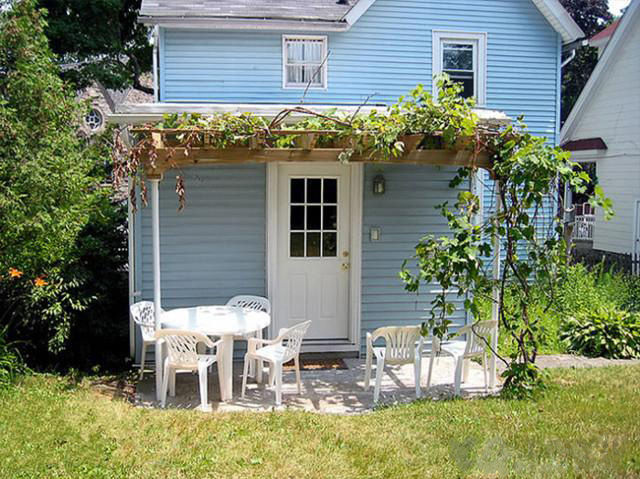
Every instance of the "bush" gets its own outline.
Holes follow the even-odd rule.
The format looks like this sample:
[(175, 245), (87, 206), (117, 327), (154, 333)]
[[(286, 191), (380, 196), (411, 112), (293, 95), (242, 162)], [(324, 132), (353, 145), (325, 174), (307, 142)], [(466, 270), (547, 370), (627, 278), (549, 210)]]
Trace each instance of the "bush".
[(22, 360), (10, 343), (6, 340), (5, 329), (0, 330), (0, 392), (10, 387), (25, 370)]
[(630, 313), (612, 308), (599, 308), (576, 317), (567, 319), (563, 325), (561, 335), (563, 340), (567, 343), (569, 351), (592, 357), (601, 357), (617, 359), (640, 358), (640, 316), (634, 313)]

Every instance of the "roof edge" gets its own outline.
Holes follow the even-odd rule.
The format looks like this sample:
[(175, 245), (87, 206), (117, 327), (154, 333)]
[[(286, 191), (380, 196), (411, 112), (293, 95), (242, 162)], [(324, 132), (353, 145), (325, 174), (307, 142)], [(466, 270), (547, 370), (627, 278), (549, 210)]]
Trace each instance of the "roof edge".
[(620, 45), (623, 45), (629, 26), (633, 24), (635, 17), (640, 11), (640, 0), (632, 0), (626, 12), (623, 16), (616, 30), (613, 34), (594, 70), (578, 98), (560, 132), (560, 142), (564, 143), (569, 140), (571, 135), (577, 126), (579, 118), (586, 105), (591, 97), (596, 91), (602, 80), (603, 72), (607, 71), (611, 62), (617, 53)]
[(344, 31), (348, 30), (350, 25), (346, 21), (340, 20), (336, 21), (330, 20), (314, 20), (279, 18), (265, 19), (208, 17), (203, 16), (195, 17), (160, 16), (140, 16), (137, 21), (146, 25), (166, 27), (219, 29), (262, 30), (318, 31)]
[(558, 0), (532, 0), (533, 2), (555, 30), (561, 35), (564, 45), (585, 37), (585, 34)]

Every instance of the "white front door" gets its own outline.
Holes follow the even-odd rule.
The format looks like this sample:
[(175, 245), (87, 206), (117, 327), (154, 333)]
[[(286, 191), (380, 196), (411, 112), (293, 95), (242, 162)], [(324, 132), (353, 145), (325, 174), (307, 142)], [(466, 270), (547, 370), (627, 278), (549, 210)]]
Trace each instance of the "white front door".
[(306, 340), (347, 340), (349, 335), (350, 201), (350, 167), (339, 164), (307, 164), (281, 164), (278, 168), (278, 185), (277, 294), (275, 299), (274, 318), (278, 328), (287, 327), (306, 320), (312, 321)]

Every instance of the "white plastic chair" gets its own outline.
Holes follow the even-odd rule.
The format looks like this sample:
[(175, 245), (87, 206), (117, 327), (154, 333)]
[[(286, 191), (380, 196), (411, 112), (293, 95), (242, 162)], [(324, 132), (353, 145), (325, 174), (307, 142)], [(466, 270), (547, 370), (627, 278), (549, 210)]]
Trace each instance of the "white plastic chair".
[[(164, 363), (161, 406), (165, 408), (168, 388), (171, 395), (175, 396), (175, 377), (177, 372), (198, 372), (201, 403), (202, 410), (208, 410), (207, 369), (217, 361), (218, 348), (222, 341), (213, 342), (205, 335), (199, 332), (191, 331), (164, 329), (156, 332), (155, 336), (156, 340), (162, 339), (167, 349), (167, 356)], [(207, 348), (216, 349), (216, 354), (198, 354), (196, 346), (202, 342)]]
[(456, 340), (441, 342), (436, 337), (432, 337), (432, 347), (427, 382), (427, 387), (430, 387), (433, 365), (437, 353), (443, 352), (453, 357), (456, 365), (454, 376), (455, 393), (456, 397), (460, 395), (461, 382), (466, 382), (468, 378), (469, 366), (469, 359), (476, 357), (483, 357), (483, 368), (485, 384), (485, 392), (488, 392), (488, 370), (487, 353), (488, 345), (491, 344), (491, 337), (497, 326), (497, 321), (493, 320), (489, 320), (470, 324), (459, 329), (456, 335), (461, 335), (466, 334), (466, 340)]
[(245, 397), (246, 386), (249, 366), (250, 361), (257, 360), (261, 364), (265, 362), (269, 363), (271, 372), (269, 384), (272, 384), (275, 379), (275, 398), (276, 406), (281, 406), (282, 374), (283, 364), (288, 362), (294, 359), (298, 393), (301, 394), (301, 382), (299, 364), (299, 355), (303, 339), (309, 326), (312, 321), (307, 321), (289, 328), (280, 330), (278, 337), (273, 340), (268, 340), (256, 338), (250, 338), (248, 341), (248, 351), (245, 355), (242, 389), (242, 397)]
[[(139, 325), (142, 333), (142, 344), (140, 368), (140, 380), (143, 380), (146, 351), (147, 346), (155, 344), (155, 314), (154, 303), (150, 301), (141, 301), (130, 306), (130, 312), (135, 323)], [(164, 313), (163, 308), (160, 313)]]
[[(386, 364), (396, 365), (409, 364), (414, 364), (416, 397), (421, 398), (420, 380), (421, 374), (421, 360), (423, 345), (420, 326), (390, 327), (381, 327), (372, 333), (367, 333), (366, 337), (367, 349), (365, 379), (365, 389), (369, 389), (370, 385), (373, 355), (376, 355), (376, 375), (374, 391), (374, 402), (378, 402), (383, 372)], [(373, 343), (379, 338), (383, 338), (385, 342), (385, 347), (374, 347)]]
[[(261, 311), (271, 315), (271, 305), (269, 300), (265, 297), (249, 295), (237, 295), (228, 300), (226, 304), (227, 306), (244, 308), (257, 311)], [(262, 339), (262, 330), (261, 330), (254, 333), (234, 338), (235, 339), (247, 340), (252, 337)], [(252, 361), (249, 367), (249, 377), (256, 378), (256, 367), (259, 366), (256, 361)], [(261, 381), (261, 375), (260, 372), (258, 374), (258, 380)], [(261, 367), (257, 369), (261, 372)]]

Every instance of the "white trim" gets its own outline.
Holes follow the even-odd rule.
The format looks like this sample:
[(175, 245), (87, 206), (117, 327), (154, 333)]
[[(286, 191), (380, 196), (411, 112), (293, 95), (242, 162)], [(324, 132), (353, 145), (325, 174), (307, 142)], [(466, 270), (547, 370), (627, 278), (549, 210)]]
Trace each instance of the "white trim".
[[(202, 29), (225, 29), (248, 30), (281, 30), (307, 32), (320, 31), (329, 32), (348, 31), (376, 1), (374, 0), (361, 0), (339, 21), (298, 20), (284, 19), (249, 19), (239, 18), (175, 17), (150, 16), (144, 15), (139, 17), (140, 22), (147, 25), (157, 25), (163, 27)], [(554, 29), (562, 37), (563, 43), (567, 44), (584, 37), (584, 33), (557, 0), (531, 0)]]
[(584, 32), (580, 28), (561, 4), (558, 0), (532, 0), (536, 6), (555, 30), (561, 35), (564, 44), (571, 43), (585, 36)]
[[(470, 44), (474, 46), (474, 66), (477, 70), (474, 74), (475, 81), (474, 86), (476, 100), (478, 105), (482, 106), (486, 104), (487, 78), (487, 47), (488, 41), (486, 32), (474, 32), (443, 30), (432, 30), (432, 71), (434, 76), (442, 72), (442, 46), (444, 42), (449, 41)], [(436, 94), (436, 86), (434, 83), (433, 87), (434, 97)]]
[(154, 102), (159, 102), (159, 85), (158, 70), (159, 36), (159, 27), (155, 26), (153, 30), (152, 36), (153, 42), (152, 63), (153, 93)]
[[(632, 236), (632, 252), (634, 256), (634, 260), (640, 253), (640, 246), (639, 242), (640, 237), (638, 229), (640, 226), (638, 223), (638, 217), (640, 206), (640, 199), (636, 199), (635, 201), (634, 216)], [(638, 273), (635, 270), (634, 273)]]
[(355, 344), (355, 349), (360, 352), (361, 326), (362, 250), (363, 197), (364, 183), (364, 164), (359, 164), (351, 164), (351, 183), (350, 187), (351, 225), (350, 229), (351, 237), (350, 241), (351, 261), (350, 294), (350, 301), (349, 305), (350, 317), (351, 339)]
[(327, 56), (328, 54), (328, 37), (325, 35), (294, 35), (286, 34), (282, 36), (282, 89), (289, 90), (307, 90), (307, 84), (294, 85), (287, 84), (287, 53), (286, 49), (288, 41), (303, 40), (318, 41), (322, 41), (322, 58), (321, 62), (322, 72), (322, 86), (309, 86), (308, 90), (322, 90), (326, 91), (328, 87), (328, 68), (329, 60)]
[(343, 18), (349, 26), (350, 27), (357, 22), (360, 18), (375, 2), (375, 0), (360, 0), (356, 5), (351, 8)]
[[(325, 342), (320, 341), (313, 344), (305, 345), (304, 350), (311, 352), (360, 352), (361, 306), (362, 254), (362, 224), (364, 165), (352, 163), (350, 167), (350, 247), (351, 262), (350, 273), (349, 323), (349, 342)], [(280, 163), (272, 162), (267, 165), (266, 186), (266, 233), (267, 295), (273, 306), (278, 294), (278, 228), (279, 224), (278, 211), (278, 199), (279, 187), (278, 180)], [(274, 335), (276, 321), (272, 318), (269, 334)]]
[(340, 32), (347, 31), (350, 26), (347, 22), (327, 21), (311, 21), (276, 19), (255, 19), (190, 17), (186, 18), (178, 17), (139, 17), (139, 22), (148, 25), (156, 25), (160, 27), (188, 29), (244, 30), (265, 31), (321, 32)]
[(636, 16), (640, 10), (640, 1), (633, 0), (627, 10), (610, 40), (588, 81), (581, 93), (564, 125), (561, 130), (561, 145), (573, 138), (571, 137), (579, 123), (584, 109), (598, 89), (603, 80), (611, 69), (611, 65), (621, 48), (625, 44), (626, 37), (632, 30), (631, 26), (636, 20)]

